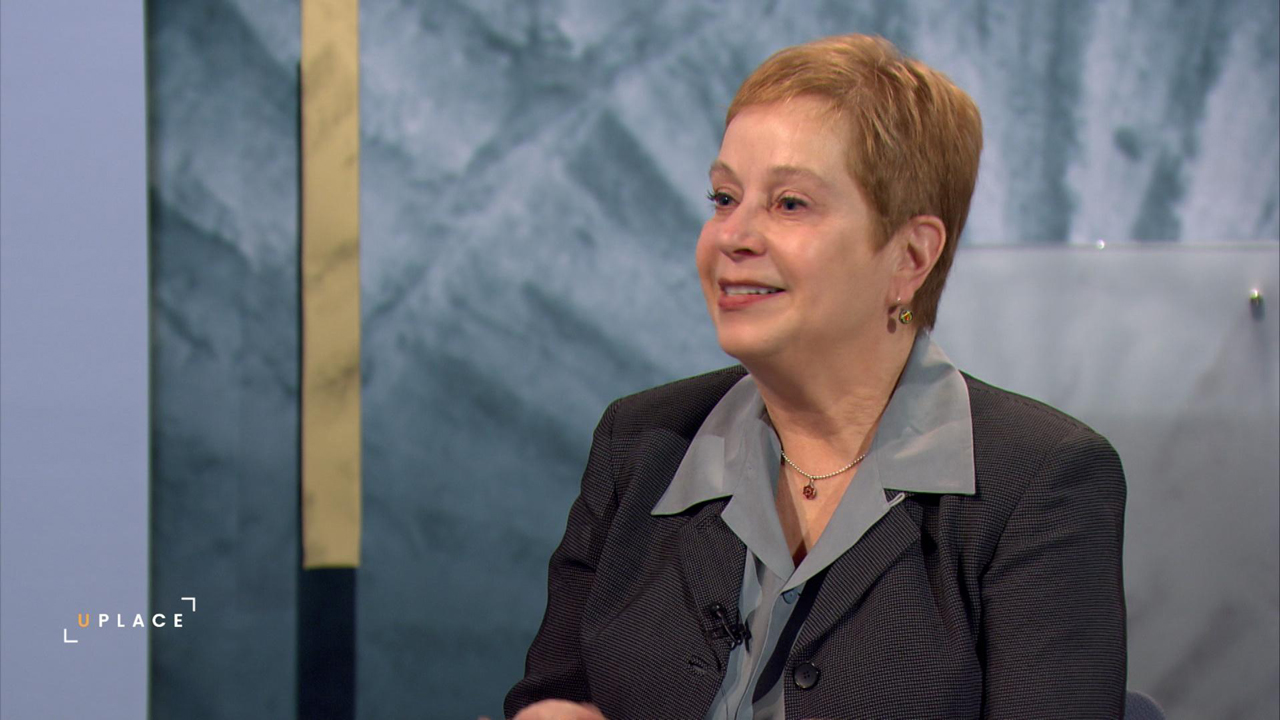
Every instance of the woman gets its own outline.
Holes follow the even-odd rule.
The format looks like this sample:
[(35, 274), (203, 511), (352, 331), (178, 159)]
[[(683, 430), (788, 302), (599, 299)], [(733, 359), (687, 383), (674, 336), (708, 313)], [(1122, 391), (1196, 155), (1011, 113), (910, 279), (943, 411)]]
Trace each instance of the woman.
[(1119, 459), (1104, 438), (1054, 409), (985, 384), (957, 371), (928, 334), (975, 186), (982, 126), (974, 103), (942, 75), (901, 55), (883, 39), (844, 35), (790, 48), (771, 57), (746, 80), (729, 109), (722, 148), (710, 171), (712, 213), (695, 252), (701, 283), (720, 344), (741, 366), (678, 382), (617, 401), (604, 413), (563, 541), (551, 558), (547, 615), (528, 655), (526, 674), (507, 697), (506, 714), (524, 720), (543, 718), (1112, 718), (1122, 716), (1126, 657), (1121, 552), (1125, 484)]

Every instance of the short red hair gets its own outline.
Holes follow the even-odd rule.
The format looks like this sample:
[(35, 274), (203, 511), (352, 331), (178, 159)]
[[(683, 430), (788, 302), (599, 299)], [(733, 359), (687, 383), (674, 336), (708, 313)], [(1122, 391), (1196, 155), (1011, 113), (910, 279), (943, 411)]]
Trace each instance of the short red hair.
[(770, 57), (745, 80), (728, 109), (725, 126), (745, 107), (782, 101), (804, 95), (828, 99), (836, 116), (845, 121), (849, 132), (849, 172), (879, 215), (882, 246), (907, 220), (920, 215), (936, 216), (945, 226), (946, 241), (939, 259), (909, 305), (921, 324), (931, 329), (936, 321), (937, 307), (967, 215), (976, 180), (982, 144), (982, 122), (976, 103), (942, 74), (902, 54), (884, 38), (856, 34), (831, 37), (784, 49)]

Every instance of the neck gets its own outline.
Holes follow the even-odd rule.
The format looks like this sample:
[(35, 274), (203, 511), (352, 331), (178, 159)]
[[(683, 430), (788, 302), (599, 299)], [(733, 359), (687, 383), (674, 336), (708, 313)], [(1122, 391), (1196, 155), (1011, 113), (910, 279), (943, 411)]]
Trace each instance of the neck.
[(851, 343), (846, 347), (815, 353), (794, 353), (758, 360), (743, 360), (744, 364), (754, 377), (773, 425), (790, 458), (811, 473), (823, 473), (842, 466), (868, 450), (880, 417), (888, 403), (911, 351), (916, 331), (898, 327), (897, 332), (883, 334), (872, 342)]

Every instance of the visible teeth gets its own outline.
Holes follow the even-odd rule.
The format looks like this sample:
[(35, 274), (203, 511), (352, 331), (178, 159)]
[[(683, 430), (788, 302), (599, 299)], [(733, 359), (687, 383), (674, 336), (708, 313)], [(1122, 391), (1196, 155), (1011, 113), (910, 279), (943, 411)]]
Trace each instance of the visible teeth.
[(754, 286), (729, 286), (724, 289), (725, 295), (755, 295), (772, 294), (781, 291), (776, 288), (770, 288)]

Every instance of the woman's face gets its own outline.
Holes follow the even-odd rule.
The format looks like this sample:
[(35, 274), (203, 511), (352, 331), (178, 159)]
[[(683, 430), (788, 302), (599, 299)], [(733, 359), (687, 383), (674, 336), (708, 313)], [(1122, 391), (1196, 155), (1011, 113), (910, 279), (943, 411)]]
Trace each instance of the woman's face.
[(730, 123), (710, 175), (714, 214), (704, 225), (695, 252), (701, 283), (724, 352), (745, 361), (841, 351), (883, 332), (889, 306), (895, 298), (889, 297), (893, 252), (876, 250), (876, 216), (846, 168), (846, 143), (843, 122), (830, 113), (827, 101), (803, 96), (787, 102), (745, 107)]

